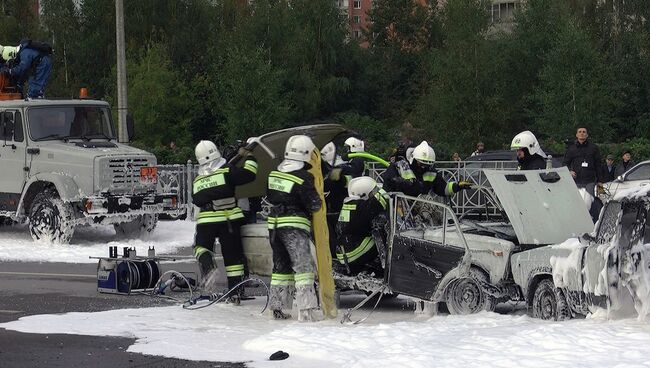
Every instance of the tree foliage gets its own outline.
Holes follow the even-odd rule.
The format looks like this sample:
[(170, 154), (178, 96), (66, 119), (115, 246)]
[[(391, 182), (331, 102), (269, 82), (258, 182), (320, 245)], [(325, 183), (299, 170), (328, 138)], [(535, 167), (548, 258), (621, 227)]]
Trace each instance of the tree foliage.
[[(359, 43), (349, 35), (349, 15), (341, 12), (334, 0), (142, 0), (125, 2), (125, 17), (129, 108), (136, 120), (138, 145), (155, 151), (164, 161), (189, 159), (193, 145), (200, 139), (211, 139), (222, 145), (280, 128), (318, 120), (335, 120), (356, 129), (367, 138), (372, 151), (386, 153), (400, 140), (429, 140), (442, 158), (455, 151), (468, 154), (480, 139), (492, 150), (507, 146), (512, 136), (523, 130), (532, 130), (544, 144), (558, 150), (580, 124), (590, 128), (591, 137), (612, 153), (623, 148), (612, 142), (623, 142), (642, 155), (649, 151), (643, 138), (650, 129), (650, 3), (640, 1), (528, 0), (515, 11), (514, 18), (493, 22), (489, 0), (448, 0), (443, 3), (406, 0), (374, 0), (363, 42)], [(54, 66), (47, 95), (65, 97), (74, 96), (80, 87), (88, 87), (94, 97), (115, 101), (115, 4), (108, 0), (0, 0), (0, 45), (15, 45), (23, 37), (48, 41), (55, 47)], [(40, 4), (40, 13), (34, 13), (34, 4)], [(172, 141), (181, 148), (168, 148)]]

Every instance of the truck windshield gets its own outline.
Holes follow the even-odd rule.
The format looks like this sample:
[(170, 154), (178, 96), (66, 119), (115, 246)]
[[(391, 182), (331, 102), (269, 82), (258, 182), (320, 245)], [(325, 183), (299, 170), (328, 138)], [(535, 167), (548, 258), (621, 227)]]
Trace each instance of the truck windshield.
[(78, 138), (87, 140), (95, 138), (114, 139), (110, 116), (108, 108), (100, 106), (48, 106), (46, 107), (33, 107), (28, 110), (28, 121), (30, 137), (35, 141)]

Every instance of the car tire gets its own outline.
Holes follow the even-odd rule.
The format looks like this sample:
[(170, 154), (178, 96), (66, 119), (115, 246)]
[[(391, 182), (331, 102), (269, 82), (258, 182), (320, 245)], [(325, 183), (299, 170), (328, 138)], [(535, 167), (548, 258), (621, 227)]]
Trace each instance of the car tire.
[(154, 230), (157, 224), (158, 219), (157, 215), (147, 214), (143, 215), (140, 215), (128, 221), (114, 224), (114, 227), (117, 237), (131, 239), (145, 237), (151, 234)]
[(481, 286), (482, 283), (489, 283), (488, 276), (478, 269), (472, 268), (469, 276), (457, 279), (451, 282), (447, 288), (446, 297), (445, 301), (450, 314), (455, 315), (460, 315), (473, 314), (482, 311), (493, 311), (496, 304), (496, 299), (492, 296), (486, 293)]
[(533, 317), (545, 320), (552, 320), (559, 321), (569, 319), (572, 317), (571, 312), (569, 307), (563, 290), (555, 286), (552, 279), (547, 278), (539, 282), (535, 290), (532, 302), (532, 311)]
[(60, 244), (68, 244), (73, 236), (75, 227), (74, 222), (74, 212), (71, 205), (61, 200), (56, 190), (48, 189), (36, 195), (31, 204), (28, 217), (29, 221), (29, 230), (32, 237), (35, 241), (42, 241)]

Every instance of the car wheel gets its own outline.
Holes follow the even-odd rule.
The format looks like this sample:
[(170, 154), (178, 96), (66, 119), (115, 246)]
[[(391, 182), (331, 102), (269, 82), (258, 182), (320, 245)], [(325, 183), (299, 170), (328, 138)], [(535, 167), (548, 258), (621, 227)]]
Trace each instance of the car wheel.
[(62, 201), (55, 190), (48, 189), (36, 195), (31, 205), (28, 216), (29, 222), (29, 230), (32, 237), (35, 241), (43, 241), (60, 244), (68, 244), (73, 236), (74, 230), (74, 212), (71, 205)]
[(489, 282), (487, 275), (477, 269), (471, 269), (468, 277), (459, 278), (451, 282), (447, 289), (446, 296), (446, 302), (447, 308), (452, 315), (463, 315), (476, 313), (484, 310), (489, 311), (493, 311), (496, 304), (495, 298), (485, 292), (480, 284)]
[(544, 279), (536, 287), (532, 303), (532, 309), (533, 317), (545, 320), (554, 320), (556, 321), (570, 319), (571, 317), (571, 312), (567, 302), (566, 298), (562, 289), (556, 287), (551, 279)]
[(157, 225), (157, 215), (146, 214), (144, 215), (140, 215), (130, 220), (130, 221), (114, 224), (114, 228), (117, 236), (124, 238), (139, 238), (151, 234)]

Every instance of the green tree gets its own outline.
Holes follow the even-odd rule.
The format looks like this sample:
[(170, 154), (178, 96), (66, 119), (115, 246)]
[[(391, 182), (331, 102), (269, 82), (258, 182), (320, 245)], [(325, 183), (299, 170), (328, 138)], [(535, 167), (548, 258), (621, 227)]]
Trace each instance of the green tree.
[(218, 109), (223, 118), (223, 122), (217, 134), (218, 141), (228, 144), (236, 140), (260, 135), (269, 131), (276, 130), (286, 124), (289, 116), (289, 108), (286, 97), (282, 93), (282, 73), (273, 69), (264, 59), (264, 51), (260, 49), (248, 49), (234, 47), (227, 52), (225, 62), (220, 69), (219, 82), (213, 103)]
[(601, 142), (610, 138), (613, 106), (616, 102), (608, 87), (611, 82), (610, 71), (598, 51), (591, 44), (586, 34), (573, 23), (569, 23), (559, 32), (556, 42), (545, 58), (545, 63), (540, 73), (540, 84), (532, 98), (536, 102), (535, 117), (535, 125), (538, 131), (544, 131), (550, 138), (559, 139), (572, 136), (578, 126), (588, 126), (591, 135), (599, 137)]
[(54, 96), (73, 96), (78, 92), (79, 84), (73, 67), (77, 64), (74, 59), (75, 54), (74, 50), (78, 45), (78, 30), (80, 26), (79, 16), (75, 4), (73, 0), (42, 0), (41, 7), (43, 13), (42, 21), (48, 33), (48, 39), (51, 43), (55, 51), (53, 55), (53, 62), (55, 66), (52, 71), (49, 82), (48, 94)]
[(188, 128), (190, 115), (188, 110), (191, 105), (191, 97), (182, 83), (179, 75), (172, 66), (168, 53), (164, 46), (158, 44), (154, 44), (142, 51), (138, 58), (131, 58), (127, 60), (128, 82), (128, 104), (135, 121), (136, 143), (144, 147), (153, 148), (163, 146), (168, 146), (173, 141), (177, 147), (185, 147), (191, 144)]
[(469, 151), (477, 141), (485, 141), (488, 146), (497, 147), (505, 140), (504, 134), (502, 106), (504, 103), (499, 95), (503, 87), (499, 78), (495, 78), (503, 62), (494, 50), (494, 42), (486, 38), (489, 29), (488, 2), (476, 0), (460, 0), (449, 2), (444, 9), (442, 15), (444, 40), (442, 49), (435, 51), (432, 55), (430, 67), (431, 79), (429, 92), (421, 98), (415, 120), (416, 124), (424, 128), (426, 138), (434, 142), (434, 146), (439, 143), (460, 150)]

